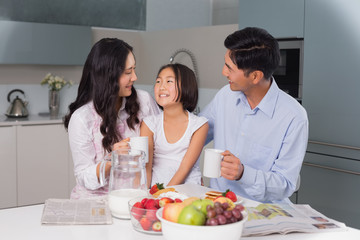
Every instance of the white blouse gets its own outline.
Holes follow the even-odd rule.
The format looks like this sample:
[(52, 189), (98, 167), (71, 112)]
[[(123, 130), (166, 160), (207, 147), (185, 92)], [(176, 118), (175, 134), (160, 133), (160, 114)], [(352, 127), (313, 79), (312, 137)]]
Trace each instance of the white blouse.
[[(160, 115), (145, 117), (144, 121), (149, 128), (153, 132), (154, 144), (154, 151), (152, 171), (152, 175), (151, 186), (157, 183), (163, 183), (167, 185), (177, 171), (187, 151), (194, 132), (207, 122), (206, 117), (200, 117), (188, 112), (189, 119), (187, 128), (183, 136), (175, 143), (169, 143), (166, 138), (163, 125), (163, 111)], [(201, 184), (201, 171), (198, 162), (196, 162), (184, 182), (189, 183)]]
[[(71, 194), (71, 198), (76, 199), (93, 197), (106, 194), (108, 193), (108, 184), (104, 182), (105, 186), (99, 183), (96, 173), (97, 164), (103, 159), (107, 153), (102, 146), (102, 142), (103, 136), (100, 131), (100, 126), (102, 119), (96, 112), (92, 101), (76, 110), (71, 117), (68, 128), (69, 140), (74, 166), (74, 173), (76, 178), (77, 184), (74, 188)], [(138, 115), (140, 123), (144, 117), (158, 114), (160, 111), (156, 103), (147, 91), (140, 90), (136, 90), (140, 108)], [(135, 130), (129, 128), (126, 122), (126, 120), (129, 116), (125, 109), (125, 104), (126, 100), (125, 97), (119, 112), (117, 122), (117, 126), (123, 138), (138, 136), (140, 135), (140, 124), (135, 125)]]

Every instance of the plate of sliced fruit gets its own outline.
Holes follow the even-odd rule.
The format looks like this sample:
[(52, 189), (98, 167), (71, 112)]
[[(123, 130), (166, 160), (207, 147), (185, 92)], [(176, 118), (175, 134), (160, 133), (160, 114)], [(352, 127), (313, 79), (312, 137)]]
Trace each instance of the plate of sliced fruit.
[(225, 192), (215, 191), (209, 191), (205, 193), (205, 199), (209, 199), (214, 201), (216, 199), (220, 197), (226, 197), (230, 199), (234, 204), (238, 204), (243, 203), (244, 199), (239, 196), (234, 193), (234, 192), (229, 189), (228, 188)]
[(152, 197), (161, 199), (165, 197), (170, 198), (176, 202), (182, 201), (187, 198), (188, 198), (188, 196), (182, 193), (179, 193), (175, 188), (171, 187), (164, 187), (164, 184), (162, 183), (157, 183), (153, 185), (149, 191), (149, 192), (152, 196)]

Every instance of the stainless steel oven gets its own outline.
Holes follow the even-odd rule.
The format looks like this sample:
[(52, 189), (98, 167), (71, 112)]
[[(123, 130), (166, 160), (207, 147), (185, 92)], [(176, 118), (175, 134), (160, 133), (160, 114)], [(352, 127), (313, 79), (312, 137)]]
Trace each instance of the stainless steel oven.
[(303, 74), (303, 39), (278, 39), (279, 46), (280, 50), (280, 62), (279, 66), (273, 75), (279, 87), (284, 91), (295, 98), (301, 103), (302, 101), (302, 96)]

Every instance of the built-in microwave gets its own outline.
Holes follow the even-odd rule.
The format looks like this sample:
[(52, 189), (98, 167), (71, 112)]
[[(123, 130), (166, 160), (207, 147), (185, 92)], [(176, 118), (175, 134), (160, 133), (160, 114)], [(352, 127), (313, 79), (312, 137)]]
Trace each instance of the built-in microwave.
[(279, 88), (295, 98), (301, 103), (302, 101), (303, 72), (303, 39), (297, 39), (278, 39), (279, 46), (280, 52), (280, 61), (279, 66), (276, 70), (273, 75), (277, 84), (278, 84)]

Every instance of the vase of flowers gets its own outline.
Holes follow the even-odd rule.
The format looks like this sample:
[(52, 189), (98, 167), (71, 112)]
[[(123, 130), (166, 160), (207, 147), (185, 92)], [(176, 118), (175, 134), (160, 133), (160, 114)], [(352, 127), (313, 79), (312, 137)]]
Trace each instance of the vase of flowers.
[(55, 76), (50, 73), (48, 73), (41, 82), (41, 85), (48, 85), (49, 93), (49, 108), (50, 116), (53, 117), (57, 117), (59, 113), (60, 101), (60, 95), (59, 91), (68, 84), (69, 87), (73, 85), (72, 81), (65, 81), (63, 77)]

